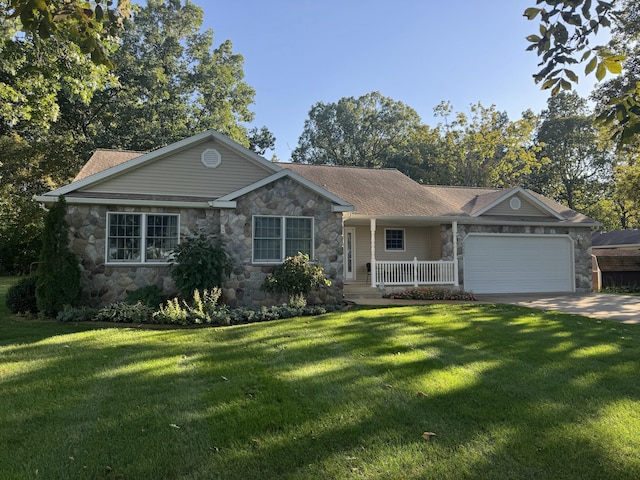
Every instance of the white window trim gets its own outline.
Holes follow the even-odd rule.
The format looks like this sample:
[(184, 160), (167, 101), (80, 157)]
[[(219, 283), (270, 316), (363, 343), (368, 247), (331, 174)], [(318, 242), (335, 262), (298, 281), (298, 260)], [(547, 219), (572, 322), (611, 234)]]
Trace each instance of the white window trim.
[[(147, 230), (147, 218), (149, 215), (158, 216), (172, 216), (177, 217), (178, 245), (180, 242), (180, 214), (172, 213), (166, 213), (126, 211), (108, 211), (107, 215), (105, 233), (105, 265), (114, 266), (153, 266), (151, 265), (165, 266), (173, 262), (172, 257), (165, 261), (146, 261), (146, 249), (145, 249)], [(110, 217), (117, 214), (126, 215), (138, 215), (142, 216), (141, 229), (141, 260), (137, 261), (111, 261), (109, 257), (110, 221)]]
[[(252, 262), (254, 264), (267, 265), (276, 265), (282, 263), (286, 257), (285, 253), (286, 249), (286, 219), (289, 218), (293, 219), (297, 218), (302, 219), (311, 219), (311, 251), (308, 255), (312, 261), (314, 257), (315, 239), (315, 221), (314, 217), (306, 216), (284, 215), (252, 215), (252, 229), (251, 242)], [(255, 257), (255, 239), (254, 235), (255, 229), (255, 218), (280, 218), (281, 222), (280, 226), (281, 232), (280, 260), (257, 260)]]
[[(384, 233), (384, 238), (385, 252), (405, 252), (406, 250), (406, 229), (402, 228), (385, 228)], [(387, 246), (387, 232), (389, 231), (401, 231), (403, 232), (402, 241), (402, 249), (388, 249)]]

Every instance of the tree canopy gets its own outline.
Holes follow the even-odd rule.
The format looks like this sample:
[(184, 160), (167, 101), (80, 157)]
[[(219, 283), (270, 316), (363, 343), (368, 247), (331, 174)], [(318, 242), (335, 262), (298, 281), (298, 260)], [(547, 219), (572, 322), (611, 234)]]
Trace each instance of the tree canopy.
[(421, 124), (421, 120), (416, 111), (402, 103), (383, 96), (380, 92), (372, 92), (359, 97), (344, 97), (335, 103), (318, 102), (311, 108), (297, 147), (292, 153), (292, 160), (297, 163), (326, 164), (348, 166), (381, 167), (389, 156), (406, 145), (411, 135)]
[(0, 25), (5, 20), (19, 19), (20, 29), (29, 34), (44, 39), (52, 38), (61, 41), (69, 41), (77, 45), (81, 52), (89, 55), (94, 64), (113, 66), (109, 56), (109, 37), (117, 36), (123, 30), (123, 21), (130, 16), (130, 0), (116, 0), (114, 6), (114, 0), (96, 0), (92, 1), (80, 0), (0, 0)]

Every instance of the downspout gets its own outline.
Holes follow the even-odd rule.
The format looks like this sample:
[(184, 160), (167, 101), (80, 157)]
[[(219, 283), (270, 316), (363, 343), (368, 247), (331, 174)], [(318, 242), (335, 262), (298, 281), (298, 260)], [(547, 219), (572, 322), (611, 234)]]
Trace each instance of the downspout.
[(458, 250), (457, 243), (458, 229), (458, 225), (457, 221), (452, 221), (452, 237), (453, 251), (454, 273), (454, 285), (459, 288), (459, 281), (458, 260)]
[(377, 283), (376, 275), (376, 271), (375, 246), (376, 220), (377, 219), (370, 219), (370, 224), (371, 242), (370, 240), (371, 248), (371, 287), (375, 288)]

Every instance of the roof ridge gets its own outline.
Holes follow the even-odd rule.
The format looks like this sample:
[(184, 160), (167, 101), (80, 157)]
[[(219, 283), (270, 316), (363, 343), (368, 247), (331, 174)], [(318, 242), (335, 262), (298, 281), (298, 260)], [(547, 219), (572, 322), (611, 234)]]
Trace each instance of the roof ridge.
[(94, 153), (98, 151), (114, 152), (127, 153), (138, 153), (143, 154), (150, 153), (147, 151), (133, 150), (123, 149), (103, 148), (95, 148)]
[(300, 166), (321, 167), (339, 168), (350, 169), (358, 169), (370, 171), (399, 171), (397, 168), (391, 167), (378, 168), (353, 165), (341, 165), (319, 164), (313, 164), (292, 162), (288, 162), (280, 161), (281, 162), (274, 162), (279, 165), (296, 165)]

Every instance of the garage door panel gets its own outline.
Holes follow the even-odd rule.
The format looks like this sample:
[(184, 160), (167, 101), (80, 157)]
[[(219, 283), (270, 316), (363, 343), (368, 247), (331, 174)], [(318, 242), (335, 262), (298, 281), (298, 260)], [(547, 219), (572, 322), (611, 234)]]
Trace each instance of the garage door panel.
[(560, 236), (478, 235), (469, 235), (464, 242), (464, 282), (465, 290), (481, 293), (523, 293), (546, 292), (565, 292), (572, 291), (573, 275), (573, 261), (571, 241), (568, 237)]

